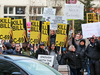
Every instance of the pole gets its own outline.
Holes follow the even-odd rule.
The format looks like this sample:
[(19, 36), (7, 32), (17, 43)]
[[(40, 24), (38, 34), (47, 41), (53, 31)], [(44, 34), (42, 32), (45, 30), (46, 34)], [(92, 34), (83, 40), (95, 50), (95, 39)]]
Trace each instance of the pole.
[(73, 36), (74, 34), (74, 20), (72, 20), (72, 24), (73, 30)]

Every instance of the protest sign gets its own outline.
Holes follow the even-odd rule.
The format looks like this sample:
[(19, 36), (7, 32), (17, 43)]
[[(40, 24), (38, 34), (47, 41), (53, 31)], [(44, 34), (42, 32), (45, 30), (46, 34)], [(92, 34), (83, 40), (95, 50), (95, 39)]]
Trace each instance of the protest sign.
[(14, 43), (23, 43), (25, 40), (24, 36), (23, 23), (23, 19), (14, 19), (13, 21), (12, 19), (12, 24), (13, 36)]
[(53, 66), (54, 56), (50, 55), (38, 55), (38, 60), (52, 67)]
[[(44, 22), (44, 24), (42, 24), (41, 29), (41, 42), (42, 42), (46, 45), (44, 46), (49, 46), (49, 37), (50, 27), (49, 23), (50, 25), (50, 22)], [(48, 24), (48, 25), (47, 26), (47, 24)]]
[(52, 16), (50, 20), (50, 29), (53, 30), (57, 30), (58, 23), (65, 24), (67, 24), (67, 18), (64, 16)]
[(83, 38), (89, 38), (93, 36), (94, 35), (98, 37), (99, 35), (100, 37), (100, 22), (96, 23), (92, 23), (86, 24), (82, 24), (82, 28)]
[(30, 39), (30, 43), (33, 44), (39, 44), (40, 34), (40, 23), (41, 25), (40, 21), (36, 21), (32, 20), (31, 22), (31, 26)]
[(56, 37), (56, 41), (55, 44), (56, 42), (55, 46), (57, 46), (64, 47), (66, 43), (66, 36), (67, 28), (67, 24), (58, 24), (57, 33)]
[(30, 36), (31, 24), (31, 22), (27, 22), (27, 26), (28, 36)]
[(99, 22), (99, 14), (93, 13), (87, 13), (87, 23), (90, 23)]
[(9, 40), (10, 39), (11, 29), (11, 18), (0, 18), (0, 39), (5, 40)]
[(83, 20), (84, 10), (84, 5), (82, 4), (65, 4), (65, 15), (67, 18), (68, 19), (79, 19)]
[(51, 16), (55, 16), (56, 10), (57, 9), (49, 8), (44, 7), (43, 16), (44, 19), (45, 17), (46, 21), (50, 21)]

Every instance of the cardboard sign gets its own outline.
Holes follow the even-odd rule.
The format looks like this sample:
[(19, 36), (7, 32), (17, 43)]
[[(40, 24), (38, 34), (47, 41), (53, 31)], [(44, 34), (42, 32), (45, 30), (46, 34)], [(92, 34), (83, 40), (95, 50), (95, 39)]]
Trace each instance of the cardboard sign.
[(82, 24), (82, 28), (83, 38), (89, 38), (93, 36), (94, 35), (98, 37), (99, 35), (100, 37), (100, 22), (96, 23), (92, 23), (86, 24)]
[(56, 10), (57, 9), (49, 8), (44, 7), (43, 16), (44, 19), (45, 17), (46, 21), (50, 21), (51, 16), (55, 16)]
[(23, 19), (14, 19), (13, 21), (12, 19), (12, 24), (13, 36), (14, 43), (23, 43), (25, 40), (24, 36), (23, 23)]
[(38, 55), (38, 60), (52, 67), (53, 66), (54, 56), (50, 55)]
[(84, 5), (82, 4), (65, 4), (65, 15), (67, 18), (68, 19), (79, 19), (83, 20), (84, 10)]
[(0, 39), (5, 40), (9, 40), (10, 39), (11, 29), (11, 18), (0, 18)]
[(30, 38), (30, 43), (33, 44), (38, 44), (39, 43), (40, 35), (40, 21), (33, 21), (32, 19), (31, 23), (31, 27)]
[(99, 14), (93, 13), (87, 13), (87, 23), (90, 23), (99, 22)]
[(58, 23), (65, 24), (67, 24), (67, 18), (63, 16), (52, 16), (50, 20), (50, 30), (57, 30)]
[[(50, 27), (49, 23), (50, 25), (50, 22), (44, 22), (44, 24), (42, 24), (41, 29), (40, 33), (41, 31), (41, 43), (42, 41), (45, 45), (46, 46), (50, 45), (49, 44), (49, 37)], [(47, 26), (47, 24), (48, 24), (48, 25)]]
[(56, 38), (56, 40), (55, 44), (56, 42), (55, 46), (57, 46), (64, 47), (66, 43), (66, 36), (67, 28), (67, 24), (58, 24), (58, 26)]

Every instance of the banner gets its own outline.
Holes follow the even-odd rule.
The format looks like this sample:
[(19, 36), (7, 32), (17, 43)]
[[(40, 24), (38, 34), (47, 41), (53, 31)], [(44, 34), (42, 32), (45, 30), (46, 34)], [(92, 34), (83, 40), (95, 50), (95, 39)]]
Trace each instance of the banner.
[(33, 44), (39, 44), (40, 36), (40, 23), (41, 25), (40, 21), (36, 21), (32, 20), (31, 22), (31, 26), (30, 39), (30, 43)]
[(0, 18), (0, 39), (5, 40), (10, 40), (10, 39), (11, 35), (10, 37), (11, 31), (11, 18)]
[(31, 27), (31, 22), (27, 22), (27, 25), (28, 37), (30, 37), (30, 33)]
[(21, 43), (25, 42), (24, 32), (23, 27), (24, 26), (23, 23), (23, 19), (14, 19), (13, 21), (12, 19), (12, 24), (13, 36), (14, 43)]
[(52, 67), (53, 66), (54, 56), (50, 55), (38, 55), (38, 60)]
[(55, 16), (56, 13), (56, 9), (50, 8), (48, 8), (44, 7), (43, 16), (44, 19), (45, 17), (46, 21), (50, 21), (50, 17), (53, 16)]
[[(46, 45), (44, 46), (49, 46), (50, 42), (49, 39), (50, 27), (50, 22), (44, 22), (44, 24), (42, 24), (41, 29), (41, 42), (42, 42)], [(47, 24), (48, 24), (48, 25), (47, 26)]]
[(67, 24), (67, 18), (63, 16), (52, 16), (50, 20), (50, 30), (57, 30), (58, 23), (65, 24)]
[(90, 23), (99, 22), (99, 14), (93, 13), (87, 13), (87, 23)]
[(83, 17), (84, 13), (84, 5), (82, 4), (65, 4), (65, 15), (67, 18), (68, 19), (79, 19), (83, 20), (84, 16)]
[(67, 26), (67, 24), (58, 24), (58, 27), (56, 37), (56, 45), (54, 46), (58, 46), (62, 47), (66, 46), (66, 40), (67, 42), (66, 38)]
[(82, 30), (83, 38), (89, 38), (93, 36), (94, 35), (98, 37), (99, 35), (100, 37), (100, 22), (96, 23), (92, 23), (86, 24), (82, 24)]

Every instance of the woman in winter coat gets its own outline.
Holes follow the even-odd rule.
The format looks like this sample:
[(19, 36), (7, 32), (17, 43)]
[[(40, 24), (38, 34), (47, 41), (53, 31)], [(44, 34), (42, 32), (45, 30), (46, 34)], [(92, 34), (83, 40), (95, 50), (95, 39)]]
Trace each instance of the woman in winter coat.
[(80, 54), (76, 53), (75, 51), (75, 47), (72, 45), (68, 47), (70, 48), (67, 50), (69, 50), (63, 58), (63, 63), (66, 64), (66, 60), (68, 60), (68, 64), (72, 73), (71, 74), (73, 73), (73, 75), (82, 75), (80, 74), (81, 66), (81, 62), (82, 64)]
[(53, 66), (51, 66), (55, 68), (54, 69), (58, 70), (58, 66), (59, 66), (58, 62), (61, 58), (61, 52), (58, 53), (57, 49), (54, 44), (55, 43), (51, 43), (49, 51), (49, 55), (53, 55), (54, 57)]

